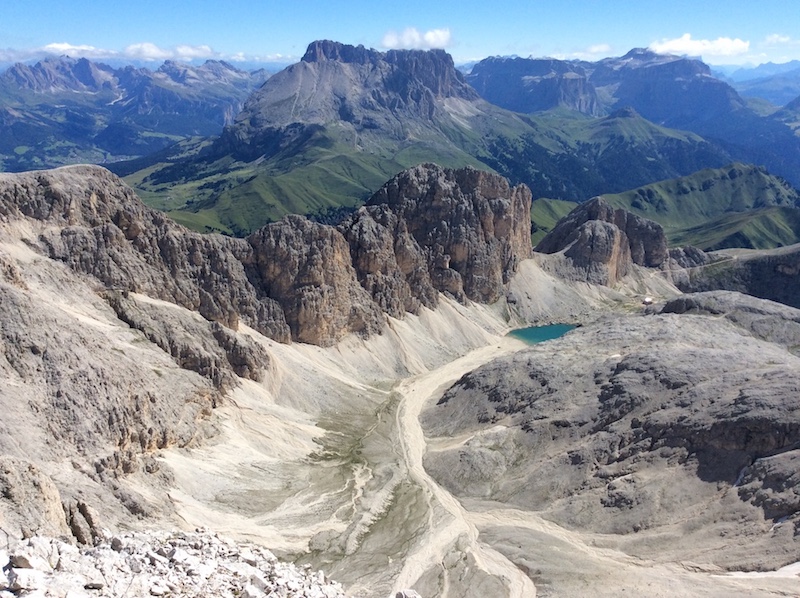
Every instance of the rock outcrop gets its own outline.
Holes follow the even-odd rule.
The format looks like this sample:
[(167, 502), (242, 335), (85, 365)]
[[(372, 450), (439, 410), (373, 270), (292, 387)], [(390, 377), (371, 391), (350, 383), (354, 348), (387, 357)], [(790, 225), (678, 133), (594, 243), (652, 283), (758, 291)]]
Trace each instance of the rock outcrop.
[[(362, 282), (381, 303), (391, 288), (400, 285), (402, 302), (412, 308), (418, 303), (430, 307), (435, 304), (435, 290), (447, 293), (461, 301), (468, 299), (484, 303), (495, 302), (521, 260), (530, 257), (530, 191), (524, 186), (511, 187), (504, 178), (470, 168), (455, 170), (426, 164), (405, 171), (387, 183), (358, 211), (339, 225), (350, 242)], [(415, 301), (408, 302), (412, 294), (418, 294)], [(399, 304), (389, 305), (396, 312)]]
[(384, 322), (379, 308), (358, 282), (351, 259), (349, 246), (343, 236), (333, 227), (311, 222), (302, 216), (289, 216), (280, 222), (267, 225), (247, 238), (253, 249), (253, 265), (261, 279), (264, 291), (280, 304), (291, 329), (293, 340), (326, 346), (340, 339), (344, 334), (353, 332), (368, 336), (381, 330)]
[[(472, 169), (451, 170), (428, 164), (406, 171), (385, 185), (362, 210), (336, 228), (293, 216), (269, 225), (244, 239), (192, 233), (145, 205), (118, 179), (100, 167), (77, 167), (0, 177), (0, 215), (9, 220), (28, 218), (44, 224), (35, 242), (46, 255), (98, 280), (109, 291), (140, 293), (194, 310), (208, 320), (236, 331), (240, 321), (281, 342), (295, 340), (329, 346), (351, 332), (369, 336), (382, 330), (384, 312), (395, 317), (436, 305), (436, 292), (445, 292), (462, 301), (494, 302), (522, 259), (529, 257), (530, 192), (523, 186), (511, 188), (504, 178)], [(156, 339), (164, 335), (124, 306), (118, 295), (108, 295), (119, 316)], [(178, 347), (163, 341), (158, 344), (181, 362), (191, 362)], [(220, 372), (218, 355), (191, 366)], [(6, 275), (13, 278), (13, 266)]]
[(593, 283), (611, 286), (628, 274), (633, 264), (648, 267), (660, 267), (668, 258), (666, 238), (662, 227), (658, 224), (621, 209), (615, 209), (601, 197), (596, 197), (578, 206), (557, 224), (553, 229), (535, 248), (537, 252), (552, 254), (562, 252), (569, 261), (574, 271), (561, 273), (570, 277)]
[(675, 280), (677, 285), (683, 292), (694, 292), (718, 290), (738, 291), (761, 298), (779, 302), (800, 309), (800, 245), (796, 244), (771, 250), (751, 251), (723, 250), (713, 254), (714, 260), (702, 268), (693, 268)]
[(685, 294), (669, 301), (662, 308), (661, 313), (692, 314), (703, 314), (724, 317), (749, 332), (757, 338), (781, 345), (794, 354), (800, 354), (800, 310), (780, 304), (735, 292), (723, 290)]
[(54, 536), (68, 536), (70, 533), (59, 490), (50, 477), (33, 463), (21, 457), (13, 457), (4, 453), (0, 458), (0, 530), (21, 531), (23, 535), (46, 534)]

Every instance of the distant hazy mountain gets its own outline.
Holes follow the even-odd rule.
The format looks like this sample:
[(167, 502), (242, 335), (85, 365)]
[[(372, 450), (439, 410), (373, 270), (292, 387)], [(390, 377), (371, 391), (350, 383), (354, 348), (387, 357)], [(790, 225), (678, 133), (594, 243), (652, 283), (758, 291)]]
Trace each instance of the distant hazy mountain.
[(589, 115), (599, 115), (604, 112), (595, 88), (589, 81), (587, 72), (577, 64), (554, 59), (508, 58), (493, 57), (484, 60), (474, 65), (466, 79), (482, 97), (495, 104), (514, 111), (526, 113), (561, 107), (566, 107)]
[(454, 167), (470, 165), (494, 169), (517, 183), (527, 183), (535, 195), (582, 201), (599, 193), (621, 191), (653, 181), (688, 174), (704, 167), (717, 167), (731, 161), (730, 154), (698, 136), (657, 126), (631, 111), (620, 111), (601, 120), (567, 110), (533, 118), (502, 109), (479, 97), (445, 51), (390, 51), (385, 53), (329, 41), (312, 42), (302, 61), (273, 76), (249, 98), (241, 112), (216, 140), (199, 149), (184, 145), (162, 155), (112, 167), (156, 206), (171, 210), (177, 219), (196, 228), (242, 234), (289, 213), (318, 214), (361, 203), (387, 179), (404, 168), (428, 161)]
[(754, 67), (740, 67), (727, 75), (729, 79), (736, 83), (766, 78), (785, 74), (794, 71), (800, 70), (800, 60), (794, 60), (784, 63), (771, 63), (773, 62), (764, 63)]
[(781, 122), (787, 126), (797, 134), (800, 132), (800, 95), (789, 102), (780, 110), (773, 115), (774, 119)]
[(745, 103), (728, 84), (712, 76), (709, 67), (699, 60), (676, 56), (658, 54), (645, 49), (635, 49), (621, 57), (606, 58), (598, 62), (495, 57), (485, 59), (474, 66), (468, 80), (484, 98), (505, 108), (527, 113), (563, 106), (588, 114), (603, 115), (630, 105), (654, 123), (686, 128), (685, 124), (744, 107)]
[(474, 66), (470, 79), (487, 99), (509, 109), (528, 113), (560, 106), (591, 114), (607, 114), (629, 106), (648, 120), (662, 126), (694, 132), (715, 143), (737, 160), (764, 165), (798, 185), (800, 181), (800, 141), (783, 123), (754, 112), (732, 86), (714, 76), (709, 67), (698, 59), (658, 54), (646, 49), (635, 49), (620, 57), (607, 58), (597, 62), (495, 58), (487, 59)]
[(196, 66), (167, 61), (156, 71), (132, 67), (115, 68), (87, 60), (62, 57), (43, 60), (33, 65), (16, 64), (0, 75), (0, 155), (3, 170), (20, 170), (84, 161), (104, 161), (147, 154), (188, 136), (217, 134), (238, 113), (245, 99), (268, 76), (264, 71), (244, 72), (224, 62), (212, 61)]
[(800, 96), (800, 64), (796, 69), (760, 78), (733, 83), (733, 85), (742, 96), (760, 98), (768, 101), (775, 106), (783, 106)]

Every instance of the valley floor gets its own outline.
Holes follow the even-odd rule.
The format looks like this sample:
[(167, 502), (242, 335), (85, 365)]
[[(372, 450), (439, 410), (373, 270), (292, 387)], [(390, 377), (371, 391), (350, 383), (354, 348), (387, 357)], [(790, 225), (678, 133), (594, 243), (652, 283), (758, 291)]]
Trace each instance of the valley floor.
[(271, 388), (246, 382), (222, 409), (224, 423), (217, 442), (201, 448), (165, 451), (163, 459), (175, 473), (176, 483), (170, 495), (187, 526), (204, 525), (231, 537), (263, 543), (280, 555), (313, 564), (344, 584), (349, 596), (388, 596), (410, 587), (425, 597), (618, 595), (679, 596), (782, 596), (800, 589), (800, 582), (791, 568), (772, 576), (733, 576), (712, 565), (692, 562), (656, 562), (638, 558), (609, 547), (609, 537), (563, 528), (537, 513), (486, 501), (457, 499), (422, 467), (426, 450), (464, 445), (470, 438), (437, 439), (431, 447), (420, 425), (420, 412), (437, 402), (445, 390), (466, 373), (498, 357), (524, 349), (522, 342), (504, 336), (501, 320), (487, 310), (472, 314), (457, 304), (445, 303), (441, 310), (392, 324), (391, 333), (367, 342), (352, 340), (332, 349), (264, 342), (276, 361)]

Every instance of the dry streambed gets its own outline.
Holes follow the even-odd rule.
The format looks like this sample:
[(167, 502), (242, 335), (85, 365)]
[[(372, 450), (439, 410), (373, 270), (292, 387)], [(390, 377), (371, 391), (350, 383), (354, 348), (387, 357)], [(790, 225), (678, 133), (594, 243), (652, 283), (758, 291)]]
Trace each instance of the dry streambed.
[[(279, 554), (322, 568), (355, 596), (385, 596), (412, 586), (423, 596), (451, 596), (618, 595), (623, 591), (656, 596), (770, 595), (800, 589), (797, 577), (734, 577), (700, 559), (634, 557), (635, 539), (559, 523), (553, 515), (459, 492), (458, 497), (423, 465), (426, 455), (458, 450), (501, 434), (507, 422), (497, 421), (489, 435), (466, 429), (443, 438), (426, 438), (419, 420), (461, 376), (496, 358), (520, 352), (521, 342), (469, 328), (447, 354), (430, 352), (429, 329), (441, 335), (452, 322), (399, 324), (391, 343), (383, 337), (374, 345), (355, 342), (326, 350), (297, 345), (266, 344), (277, 365), (270, 384), (244, 383), (225, 407), (224, 423), (216, 443), (202, 448), (166, 452), (165, 460), (176, 473), (176, 486), (170, 494), (181, 516), (191, 525), (207, 525), (225, 534), (264, 543)], [(586, 348), (565, 341), (559, 348), (569, 360)]]

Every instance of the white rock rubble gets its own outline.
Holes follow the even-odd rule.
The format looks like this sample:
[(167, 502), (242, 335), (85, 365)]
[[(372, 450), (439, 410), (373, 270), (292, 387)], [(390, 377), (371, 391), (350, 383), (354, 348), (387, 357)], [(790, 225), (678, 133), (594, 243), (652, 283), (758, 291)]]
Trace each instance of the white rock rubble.
[(280, 561), (268, 550), (259, 546), (236, 543), (203, 529), (192, 532), (141, 532), (110, 536), (95, 547), (80, 548), (54, 538), (34, 537), (23, 541), (1, 552), (0, 598), (16, 596), (35, 596), (39, 598), (83, 598), (128, 596), (207, 597), (282, 598), (341, 598), (345, 596), (341, 584), (327, 579), (322, 571), (313, 571)]

